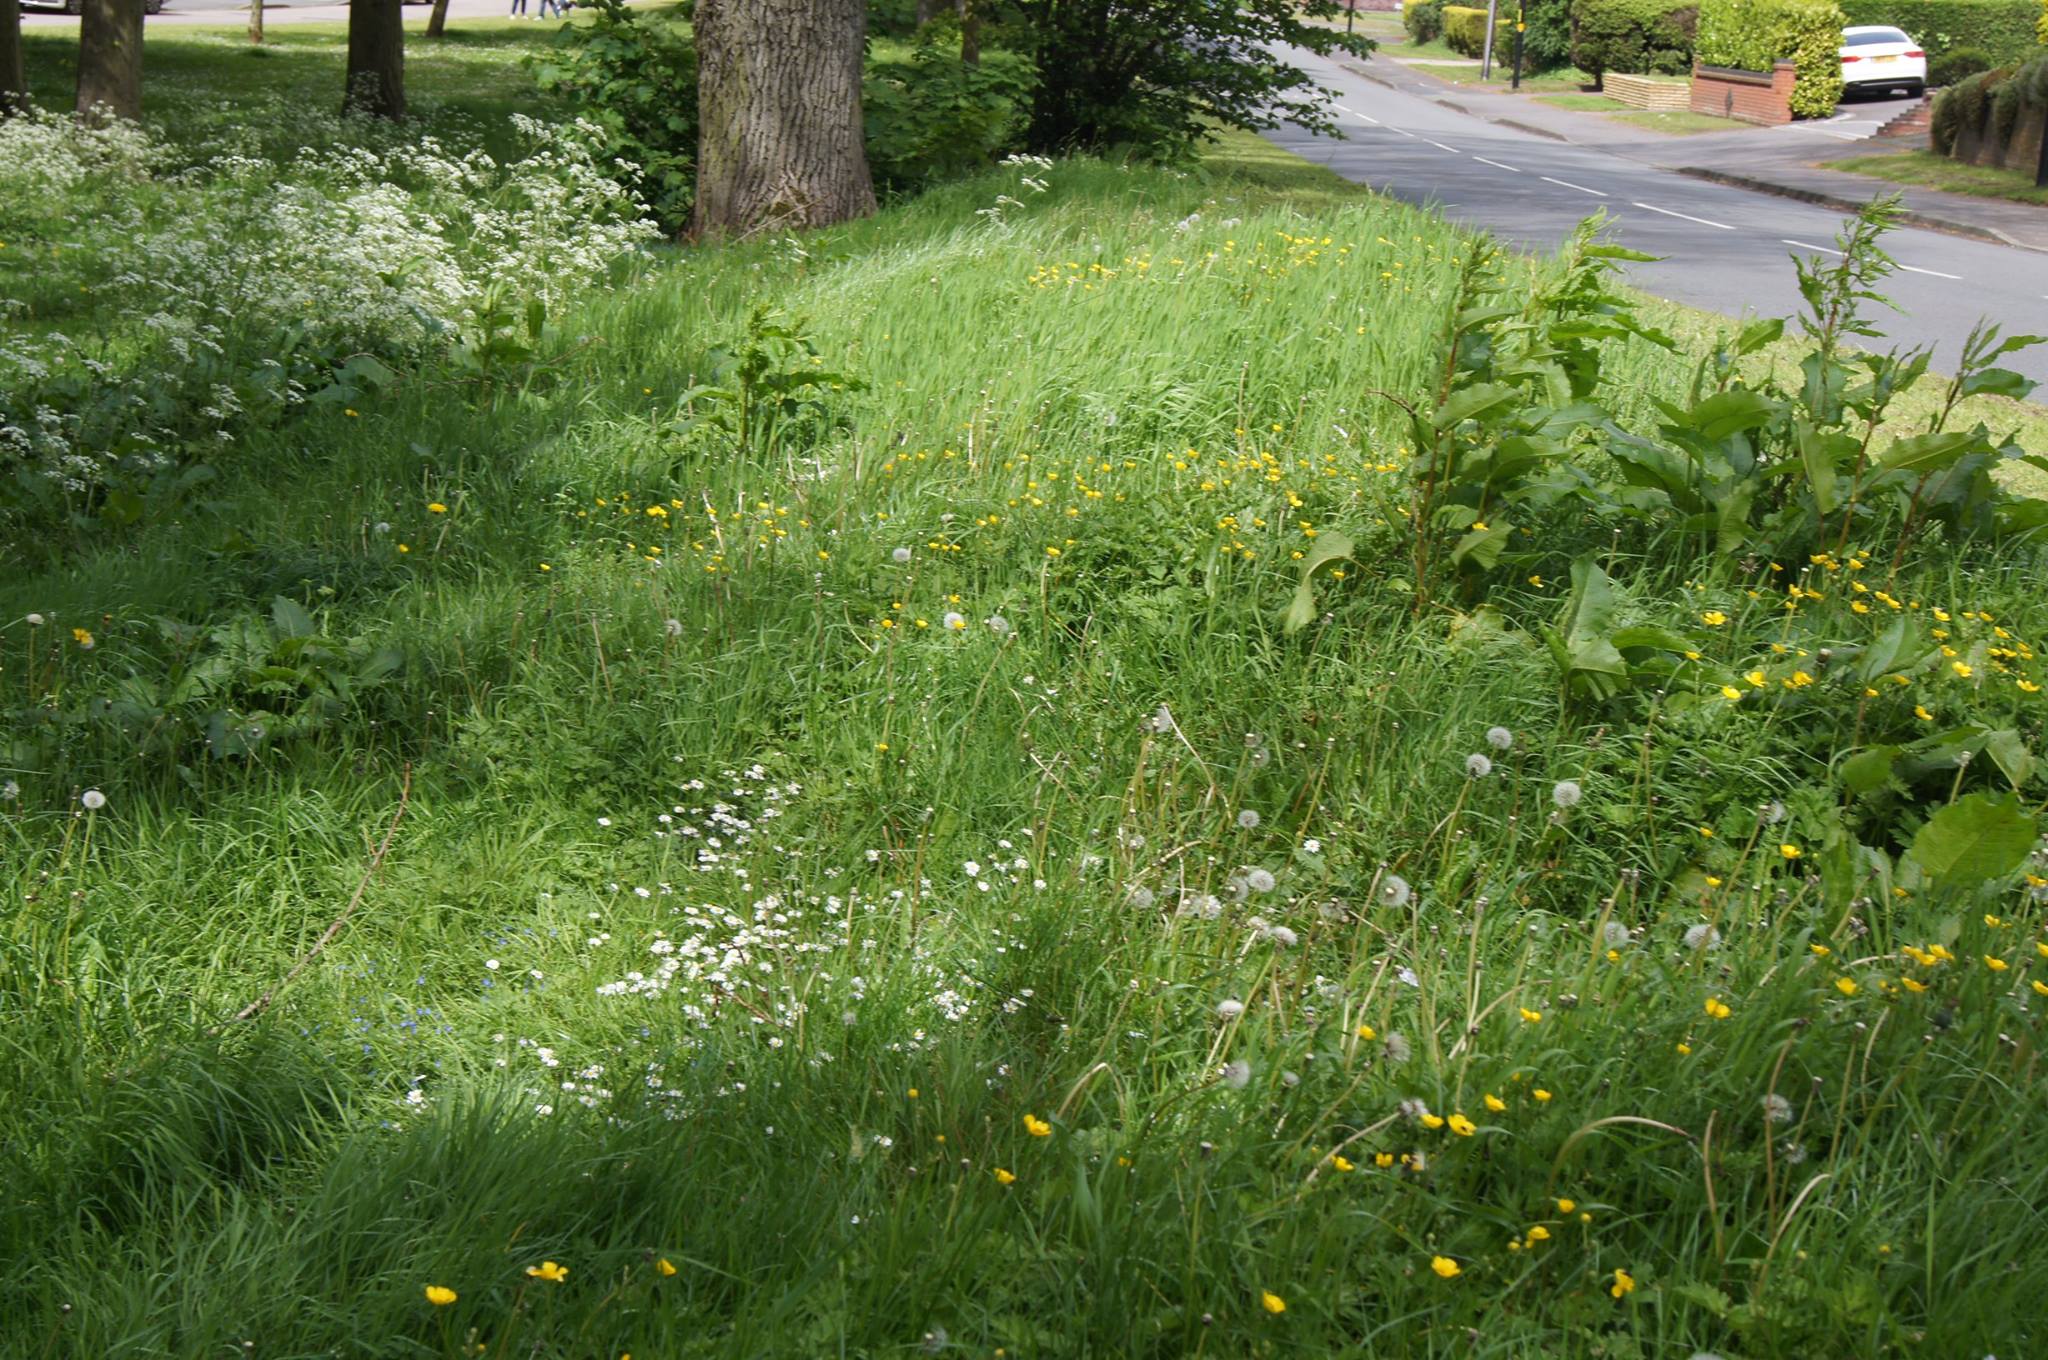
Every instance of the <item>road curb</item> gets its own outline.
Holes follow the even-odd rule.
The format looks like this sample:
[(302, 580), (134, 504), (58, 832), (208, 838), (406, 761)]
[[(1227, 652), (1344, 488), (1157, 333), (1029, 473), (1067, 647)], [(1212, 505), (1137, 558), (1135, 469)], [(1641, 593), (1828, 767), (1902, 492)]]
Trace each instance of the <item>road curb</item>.
[[(1868, 203), (1843, 196), (1799, 187), (1706, 167), (1683, 166), (1674, 168), (1677, 173), (1698, 179), (1813, 204), (1848, 213), (1859, 213)], [(1990, 227), (1912, 210), (1901, 210), (1899, 220), (1910, 225), (2040, 253), (2048, 253), (2048, 246), (2032, 244)]]
[(1358, 65), (1340, 63), (1341, 67), (1353, 74), (1400, 93), (1427, 99), (1447, 109), (1497, 125), (1509, 127), (1533, 135), (1568, 144), (1570, 139), (1554, 130), (1476, 111), (1466, 105), (1430, 92), (1403, 85)]

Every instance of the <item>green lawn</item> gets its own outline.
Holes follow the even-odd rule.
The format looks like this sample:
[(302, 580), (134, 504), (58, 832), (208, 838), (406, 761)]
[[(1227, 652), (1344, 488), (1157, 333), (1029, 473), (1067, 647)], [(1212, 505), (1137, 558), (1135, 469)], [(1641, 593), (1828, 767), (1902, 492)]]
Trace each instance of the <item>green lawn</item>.
[[(1412, 69), (1456, 85), (1504, 92), (1510, 90), (1511, 84), (1505, 62), (1497, 58), (1492, 79), (1481, 80), (1480, 66), (1418, 62), (1413, 64)], [(1574, 70), (1525, 75), (1520, 84), (1520, 90), (1534, 94), (1576, 92), (1590, 84), (1590, 77)]]
[[(835, 229), (685, 249), (631, 231), (571, 151), (494, 125), (536, 102), (498, 29), (411, 64), (441, 148), (311, 114), (230, 141), (237, 120), (339, 99), (333, 34), (258, 56), (168, 29), (151, 34), (154, 108), (214, 110), (175, 155), (11, 126), (0, 170), (0, 410), (11, 429), (0, 514), (0, 1091), (2, 1352), (54, 1356), (1306, 1356), (1483, 1358), (2028, 1354), (2048, 1273), (2035, 1206), (2048, 1201), (2041, 1053), (2048, 940), (2039, 839), (2048, 619), (2028, 506), (1994, 506), (1928, 425), (1950, 393), (1926, 377), (1875, 428), (1799, 425), (1761, 382), (1800, 383), (1796, 330), (1717, 370), (1733, 322), (1652, 302), (1570, 278), (1236, 133), (1181, 167), (1084, 158), (1004, 164)], [(2048, 454), (2048, 412), (1984, 392), (1956, 410)], [(462, 170), (477, 145), (527, 162)], [(1774, 461), (1743, 483), (1752, 431)]]
[(2021, 171), (1969, 165), (1929, 152), (1912, 152), (1897, 154), (1857, 157), (1829, 161), (1827, 167), (1875, 177), (1893, 183), (1985, 197), (1996, 197), (2029, 204), (2048, 205), (2048, 189), (2034, 188), (2032, 175)]

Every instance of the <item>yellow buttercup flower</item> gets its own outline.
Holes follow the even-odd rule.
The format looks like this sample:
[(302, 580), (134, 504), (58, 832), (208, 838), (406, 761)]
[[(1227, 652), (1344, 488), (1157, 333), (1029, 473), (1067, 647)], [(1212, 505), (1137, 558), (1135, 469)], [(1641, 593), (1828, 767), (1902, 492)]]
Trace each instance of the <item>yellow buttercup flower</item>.
[(1356, 1037), (1365, 1041), (1372, 1041), (1377, 1037), (1374, 1028), (1368, 1024), (1360, 1024), (1355, 1031)]
[(1526, 1023), (1539, 1023), (1542, 1018), (1542, 1012), (1526, 1008), (1518, 1008), (1521, 1019)]
[(994, 1169), (993, 1174), (998, 1183), (1005, 1186), (1012, 1184), (1016, 1179), (1014, 1174), (1005, 1169), (999, 1167)]
[(1717, 996), (1708, 998), (1704, 1005), (1705, 1014), (1711, 1018), (1720, 1019), (1727, 1019), (1732, 1013), (1731, 1008)]
[(1495, 1095), (1489, 1093), (1484, 1096), (1484, 1102), (1488, 1110), (1495, 1113), (1504, 1112), (1507, 1108), (1506, 1103)]
[(2009, 966), (2005, 960), (1987, 955), (1982, 958), (1987, 968), (1995, 972), (2006, 971)]
[(1285, 1301), (1278, 1295), (1270, 1291), (1261, 1291), (1261, 1304), (1265, 1311), (1273, 1315), (1279, 1315), (1286, 1311)]
[(1859, 989), (1857, 984), (1853, 979), (1846, 977), (1836, 979), (1835, 987), (1843, 996), (1854, 996)]
[(1471, 1137), (1476, 1131), (1476, 1125), (1461, 1113), (1454, 1113), (1448, 1120), (1449, 1125), (1453, 1132), (1462, 1137)]
[(1354, 1164), (1341, 1155), (1333, 1154), (1331, 1158), (1331, 1164), (1339, 1173), (1347, 1173), (1354, 1170)]
[(1626, 1271), (1620, 1268), (1615, 1268), (1613, 1282), (1608, 1289), (1613, 1298), (1619, 1299), (1636, 1288), (1636, 1282)]
[(565, 1281), (568, 1273), (567, 1268), (549, 1260), (538, 1266), (529, 1266), (525, 1272), (529, 1277), (559, 1284)]
[(1442, 1278), (1447, 1279), (1455, 1277), (1461, 1273), (1461, 1268), (1458, 1262), (1451, 1258), (1439, 1255), (1432, 1258), (1431, 1267), (1435, 1274)]
[(656, 1263), (657, 1272), (665, 1277), (674, 1276), (677, 1272), (677, 1268), (666, 1258), (660, 1258)]
[(1803, 854), (1802, 848), (1794, 844), (1786, 843), (1780, 845), (1779, 852), (1786, 861), (1798, 860)]
[(424, 1290), (425, 1297), (430, 1304), (437, 1307), (447, 1306), (457, 1301), (458, 1295), (454, 1290), (438, 1285), (427, 1285)]
[(1535, 1225), (1528, 1230), (1527, 1239), (1532, 1242), (1537, 1242), (1549, 1240), (1550, 1234), (1547, 1228), (1541, 1225)]
[(1570, 1214), (1576, 1207), (1575, 1201), (1568, 1198), (1561, 1198), (1556, 1201), (1558, 1211), (1562, 1214)]
[(1552, 1092), (1543, 1088), (1537, 1088), (1532, 1091), (1533, 1097), (1540, 1103), (1546, 1103), (1552, 1099)]
[(1446, 1122), (1443, 1117), (1432, 1113), (1424, 1113), (1420, 1118), (1420, 1122), (1427, 1128), (1434, 1130), (1442, 1128)]
[(1023, 1123), (1028, 1133), (1035, 1137), (1045, 1137), (1050, 1135), (1053, 1127), (1047, 1122), (1027, 1113), (1023, 1117)]
[(437, 501), (428, 503), (427, 509), (430, 513), (437, 514), (446, 514), (448, 507), (443, 503)]

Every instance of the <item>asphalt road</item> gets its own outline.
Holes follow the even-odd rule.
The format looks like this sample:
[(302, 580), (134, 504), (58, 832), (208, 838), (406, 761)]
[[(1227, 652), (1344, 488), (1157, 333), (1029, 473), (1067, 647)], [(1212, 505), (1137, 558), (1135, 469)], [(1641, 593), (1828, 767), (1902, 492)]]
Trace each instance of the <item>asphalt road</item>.
[[(1346, 136), (1338, 141), (1289, 126), (1268, 134), (1277, 144), (1400, 199), (1434, 207), (1448, 217), (1525, 249), (1551, 251), (1590, 213), (1606, 211), (1617, 243), (1660, 257), (1658, 262), (1627, 265), (1628, 280), (1654, 295), (1727, 315), (1793, 315), (1800, 306), (1791, 254), (1830, 256), (1842, 218), (1829, 209), (1682, 176), (1636, 158), (1635, 148), (1567, 144), (1474, 117), (1369, 80), (1305, 52), (1293, 58), (1337, 95), (1337, 118)], [(2011, 333), (2048, 334), (2048, 254), (1904, 227), (1887, 240), (1901, 271), (1881, 287), (1905, 315), (1877, 316), (1895, 344), (1935, 343), (1937, 367), (1951, 371), (1971, 326), (1986, 316)], [(2048, 344), (2005, 359), (2005, 365), (2048, 382)]]

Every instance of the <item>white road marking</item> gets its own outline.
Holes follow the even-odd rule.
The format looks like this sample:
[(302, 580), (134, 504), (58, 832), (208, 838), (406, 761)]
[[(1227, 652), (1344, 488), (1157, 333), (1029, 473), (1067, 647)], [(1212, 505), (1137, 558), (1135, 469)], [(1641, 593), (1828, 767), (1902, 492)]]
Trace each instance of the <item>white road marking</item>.
[(1632, 206), (1665, 215), (1724, 230), (1734, 230), (1732, 226), (1640, 202), (1633, 202)]
[(1478, 162), (1516, 173), (1521, 173), (1519, 168), (1476, 155), (1472, 158)]
[(1825, 246), (1814, 245), (1788, 238), (1781, 238), (1782, 243), (1798, 248), (1819, 251), (1830, 255), (1841, 256), (1844, 252)]
[(1425, 137), (1421, 139), (1431, 145), (1444, 150), (1452, 154), (1460, 154), (1456, 148), (1444, 144)]
[(1375, 125), (1379, 125), (1380, 120), (1352, 109), (1341, 104), (1334, 104), (1335, 108), (1344, 113)]
[(1902, 264), (1898, 267), (1904, 271), (1936, 277), (1953, 281), (1961, 281), (1961, 276), (1941, 272)]
[(1398, 127), (1390, 127), (1390, 130), (1412, 139), (1416, 138), (1417, 134), (1408, 131)]
[(1540, 176), (1544, 181), (1581, 192), (1604, 198), (1609, 196), (1603, 192), (1551, 177), (1547, 176)]

